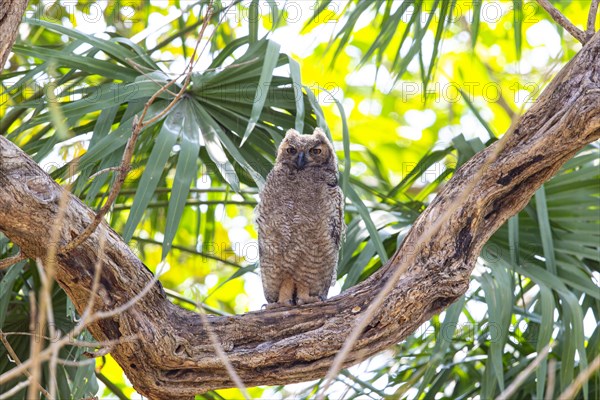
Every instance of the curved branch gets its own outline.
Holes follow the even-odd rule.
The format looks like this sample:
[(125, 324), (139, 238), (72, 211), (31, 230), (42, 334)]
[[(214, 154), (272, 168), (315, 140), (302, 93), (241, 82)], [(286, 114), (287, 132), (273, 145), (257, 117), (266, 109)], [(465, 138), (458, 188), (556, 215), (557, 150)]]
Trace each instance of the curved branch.
[(27, 0), (4, 0), (0, 6), (0, 38), (3, 38), (0, 42), (0, 72), (2, 72), (6, 61), (17, 35), (20, 22), (27, 6)]
[(556, 8), (547, 0), (536, 0), (548, 13), (552, 18), (552, 19), (566, 30), (577, 40), (581, 43), (584, 44), (589, 40), (585, 32), (578, 28)]
[[(354, 326), (378, 292), (411, 251), (415, 253), (414, 262), (398, 282), (356, 343), (344, 365), (354, 364), (404, 339), (432, 316), (447, 307), (468, 289), (470, 275), (482, 246), (505, 221), (524, 207), (539, 186), (551, 176), (584, 145), (600, 137), (600, 64), (596, 61), (600, 50), (600, 34), (596, 34), (553, 80), (534, 105), (520, 120), (501, 148), (496, 144), (477, 154), (457, 172), (418, 219), (402, 245), (386, 265), (366, 281), (327, 301), (293, 308), (259, 311), (236, 316), (206, 317), (238, 375), (247, 386), (284, 384), (323, 377)], [(57, 280), (81, 313), (86, 306), (92, 287), (100, 235), (106, 240), (99, 294), (94, 305), (94, 310), (109, 311), (127, 303), (148, 284), (152, 285), (142, 299), (116, 316), (96, 321), (88, 327), (97, 340), (104, 341), (137, 335), (141, 340), (117, 343), (111, 353), (139, 392), (151, 398), (189, 398), (200, 392), (234, 385), (221, 360), (216, 354), (201, 316), (173, 305), (167, 298), (160, 284), (152, 284), (152, 274), (111, 228), (104, 224), (80, 246), (57, 257)], [(47, 223), (55, 219), (62, 190), (39, 166), (9, 141), (0, 136), (0, 229), (29, 256), (44, 258), (51, 227)], [(94, 212), (71, 195), (61, 228), (61, 246), (79, 234), (94, 218)], [(421, 233), (447, 209), (453, 210), (448, 219), (428, 240), (421, 240)], [(480, 176), (475, 190), (469, 190), (471, 177)], [(463, 202), (460, 207), (449, 207), (457, 201)]]

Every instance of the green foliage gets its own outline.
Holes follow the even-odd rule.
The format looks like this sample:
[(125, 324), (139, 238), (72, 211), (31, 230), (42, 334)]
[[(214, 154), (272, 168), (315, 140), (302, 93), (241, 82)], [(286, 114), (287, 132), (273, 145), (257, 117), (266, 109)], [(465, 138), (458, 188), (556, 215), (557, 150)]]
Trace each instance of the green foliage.
[[(20, 360), (25, 360), (29, 357), (31, 338), (28, 334), (30, 332), (31, 306), (30, 299), (39, 297), (40, 282), (35, 263), (22, 261), (13, 266), (0, 276), (0, 325), (6, 340)], [(55, 373), (58, 397), (62, 399), (89, 397), (98, 392), (98, 386), (94, 372), (95, 365), (93, 361), (83, 355), (87, 348), (77, 345), (74, 341), (72, 345), (64, 346), (59, 353), (60, 360), (76, 361), (78, 365), (57, 365)], [(68, 311), (68, 299), (64, 291), (56, 287), (52, 293), (53, 319), (52, 328), (59, 334), (68, 332), (76, 325), (76, 315)], [(4, 372), (14, 367), (14, 360), (4, 345), (0, 347), (0, 371)], [(26, 380), (24, 375), (15, 382), (10, 382), (0, 386), (0, 393), (5, 393), (19, 381)], [(43, 384), (47, 384), (49, 375), (49, 365), (46, 361), (42, 364), (43, 374)], [(76, 341), (89, 341), (94, 340), (87, 331), (76, 337)], [(47, 330), (44, 335), (47, 339), (43, 339), (46, 345), (59, 337), (50, 335)], [(6, 238), (2, 238), (2, 242), (7, 242)], [(39, 326), (35, 331), (39, 334)]]
[[(236, 1), (228, 8), (217, 2), (198, 50), (199, 61), (181, 97), (185, 63), (191, 57), (207, 8), (207, 1), (176, 4), (177, 16), (157, 2), (140, 2), (125, 10), (111, 3), (99, 13), (106, 28), (91, 34), (80, 16), (91, 16), (91, 3), (80, 2), (73, 10), (58, 2), (46, 9), (34, 0), (30, 5), (31, 14), (0, 82), (4, 104), (0, 106), (0, 133), (19, 145), (62, 183), (72, 183), (74, 193), (92, 207), (100, 207), (109, 191), (135, 119), (158, 89), (170, 83), (148, 110), (145, 120), (156, 119), (142, 131), (127, 180), (109, 216), (110, 223), (138, 252), (143, 261), (153, 269), (163, 263), (161, 281), (183, 308), (198, 302), (207, 310), (221, 314), (240, 313), (255, 307), (259, 293), (253, 212), (258, 192), (274, 160), (276, 149), (289, 127), (308, 134), (319, 125), (333, 139), (340, 159), (340, 182), (346, 197), (347, 234), (340, 254), (338, 290), (344, 290), (367, 278), (393, 254), (412, 224), (459, 166), (503, 134), (558, 69), (547, 67), (569, 61), (577, 47), (565, 36), (545, 66), (531, 61), (540, 54), (532, 34), (548, 16), (529, 2), (506, 2), (498, 19), (490, 22), (490, 2), (434, 1), (347, 1), (341, 10), (334, 1), (318, 1), (300, 21), (293, 19), (293, 7), (276, 2)], [(600, 298), (598, 287), (600, 230), (599, 226), (598, 145), (591, 145), (566, 164), (555, 178), (546, 183), (522, 212), (500, 229), (485, 246), (468, 294), (401, 344), (361, 366), (342, 371), (331, 397), (452, 398), (495, 398), (528, 364), (548, 343), (555, 345), (549, 357), (558, 362), (557, 384), (551, 397), (557, 396), (600, 351)], [(29, 342), (30, 294), (40, 289), (35, 263), (23, 261), (0, 273), (0, 326), (22, 361), (29, 356)], [(80, 368), (61, 367), (57, 376), (60, 398), (80, 398), (98, 392), (93, 363)], [(105, 394), (134, 395), (111, 357), (97, 362)], [(74, 311), (64, 292), (57, 288), (53, 295), (54, 320), (63, 333), (73, 327)], [(545, 361), (519, 390), (517, 398), (544, 398), (549, 364)], [(300, 387), (256, 388), (250, 392), (255, 397), (315, 396), (321, 381)], [(563, 10), (574, 22), (585, 20), (586, 8), (576, 2)], [(69, 346), (60, 355), (67, 360), (82, 361), (82, 347)], [(598, 397), (598, 380), (591, 380), (579, 396), (583, 398)], [(296, 56), (296, 41), (315, 41), (308, 55)], [(204, 398), (234, 398), (240, 395), (235, 389), (206, 394)], [(5, 237), (0, 239), (1, 258), (16, 252)], [(0, 374), (13, 366), (0, 346)], [(280, 32), (300, 26), (303, 36), (277, 36)], [(155, 20), (173, 16), (158, 29)]]

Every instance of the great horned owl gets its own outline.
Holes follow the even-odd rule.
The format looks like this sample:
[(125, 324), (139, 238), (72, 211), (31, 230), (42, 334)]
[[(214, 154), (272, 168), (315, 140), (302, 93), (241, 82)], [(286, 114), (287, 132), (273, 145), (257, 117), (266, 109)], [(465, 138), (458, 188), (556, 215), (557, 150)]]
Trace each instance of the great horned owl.
[(292, 128), (288, 131), (278, 150), (275, 166), (269, 174), (261, 194), (257, 213), (258, 239), (261, 273), (264, 291), (269, 306), (303, 304), (326, 299), (328, 289), (335, 280), (339, 249), (345, 229), (343, 214), (343, 195), (338, 183), (337, 159), (332, 145), (321, 129), (317, 128), (312, 135), (301, 135)]

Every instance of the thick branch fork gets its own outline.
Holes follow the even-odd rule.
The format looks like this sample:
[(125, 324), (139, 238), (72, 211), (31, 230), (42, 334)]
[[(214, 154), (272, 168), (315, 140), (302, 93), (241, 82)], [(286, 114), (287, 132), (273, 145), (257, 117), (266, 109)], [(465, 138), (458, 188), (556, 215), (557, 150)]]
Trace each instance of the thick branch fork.
[[(465, 292), (478, 254), (487, 240), (506, 220), (524, 207), (536, 190), (582, 147), (600, 137), (600, 36), (598, 32), (557, 75), (530, 110), (522, 117), (509, 136), (479, 153), (459, 170), (415, 223), (403, 244), (383, 268), (366, 281), (325, 302), (286, 309), (259, 311), (236, 316), (207, 318), (234, 368), (246, 386), (284, 384), (323, 377), (354, 325), (396, 268), (400, 268), (411, 253), (413, 263), (399, 280), (348, 356), (345, 365), (354, 364), (406, 338), (433, 315), (440, 312)], [(96, 259), (101, 256), (103, 264), (95, 310), (107, 311), (124, 304), (149, 284), (153, 286), (141, 300), (118, 315), (95, 322), (88, 328), (97, 340), (104, 341), (137, 335), (141, 340), (118, 343), (111, 353), (124, 370), (138, 392), (152, 398), (189, 398), (202, 391), (233, 386), (221, 360), (216, 355), (201, 316), (173, 305), (158, 283), (153, 283), (151, 273), (112, 229), (103, 223), (87, 240), (67, 254), (59, 255), (57, 261), (57, 280), (81, 313), (90, 297)], [(0, 230), (30, 257), (44, 258), (62, 190), (37, 164), (5, 138), (0, 137)], [(71, 195), (61, 228), (61, 247), (82, 232), (94, 219), (94, 212)], [(425, 241), (420, 240), (422, 233), (449, 209), (453, 210), (439, 229)], [(106, 241), (104, 254), (97, 255), (101, 235)], [(479, 178), (474, 187), (469, 180), (477, 174)], [(459, 201), (461, 207), (449, 207)]]

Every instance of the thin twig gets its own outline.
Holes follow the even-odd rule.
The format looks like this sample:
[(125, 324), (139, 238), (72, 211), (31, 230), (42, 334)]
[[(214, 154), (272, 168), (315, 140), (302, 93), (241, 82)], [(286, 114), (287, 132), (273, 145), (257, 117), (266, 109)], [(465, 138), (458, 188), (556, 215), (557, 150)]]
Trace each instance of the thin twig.
[(595, 31), (595, 26), (600, 0), (592, 0), (590, 7), (587, 24), (587, 28), (586, 33), (588, 37), (588, 41), (593, 36), (596, 30)]
[(119, 173), (106, 202), (96, 214), (91, 224), (81, 233), (62, 248), (60, 249), (60, 253), (64, 254), (69, 252), (80, 245), (82, 243), (92, 234), (103, 219), (104, 215), (108, 212), (114, 201), (117, 197), (121, 187), (124, 182), (130, 167), (131, 159), (135, 146), (137, 140), (141, 131), (138, 127), (138, 121), (137, 116), (134, 118), (132, 135), (128, 140), (119, 169)]
[[(48, 276), (43, 269), (41, 262), (37, 262), (36, 265), (38, 269), (40, 278), (42, 282), (42, 288), (49, 288), (46, 290), (42, 290), (40, 294), (43, 296), (44, 302), (48, 305), (45, 307), (46, 311), (46, 324), (50, 338), (57, 338), (55, 326), (53, 305), (51, 295), (51, 291), (54, 284), (54, 278), (53, 276), (50, 282)], [(56, 371), (58, 356), (58, 351), (50, 359), (48, 380), (50, 387), (49, 393), (51, 398), (56, 398), (57, 386), (56, 375)], [(36, 339), (43, 343), (43, 339), (37, 336)]]
[[(98, 348), (107, 347), (112, 347), (117, 344), (128, 342), (132, 342), (139, 339), (139, 335), (135, 334), (137, 335), (132, 335), (120, 337), (119, 339), (115, 339), (97, 342), (93, 341), (86, 341), (76, 340), (69, 342), (69, 346), (80, 347)], [(4, 336), (8, 337), (11, 336), (32, 336), (35, 334), (28, 332), (4, 332)], [(57, 338), (52, 338), (48, 336), (42, 336), (43, 339), (48, 340), (54, 340)]]
[(591, 362), (585, 370), (581, 371), (574, 381), (568, 386), (558, 398), (558, 400), (569, 400), (574, 399), (577, 394), (581, 389), (584, 383), (588, 381), (593, 374), (600, 368), (600, 354)]
[[(108, 311), (98, 312), (91, 314), (84, 312), (80, 321), (69, 333), (53, 343), (38, 354), (35, 358), (31, 357), (20, 365), (0, 375), (0, 385), (1, 385), (19, 376), (32, 366), (43, 362), (51, 358), (64, 346), (73, 342), (76, 337), (90, 324), (100, 319), (108, 318), (122, 313), (139, 301), (144, 296), (145, 296), (156, 283), (158, 279), (155, 275), (142, 290), (141, 292), (124, 304)], [(35, 304), (35, 301), (31, 300), (32, 308)]]
[(87, 359), (79, 361), (75, 361), (62, 359), (58, 358), (56, 362), (59, 365), (73, 367), (82, 367), (97, 363), (96, 362), (96, 360), (92, 358), (93, 359)]
[(553, 400), (553, 396), (555, 387), (556, 373), (556, 360), (550, 359), (548, 363), (547, 382), (545, 397), (544, 396), (545, 400)]
[[(31, 381), (33, 384), (29, 386), (27, 398), (33, 399), (39, 397), (39, 390), (36, 384), (40, 381), (41, 375), (42, 362), (39, 358), (44, 342), (39, 336), (43, 336), (48, 321), (48, 316), (52, 311), (51, 292), (56, 271), (56, 260), (58, 245), (61, 235), (61, 230), (63, 226), (69, 199), (69, 193), (65, 189), (60, 196), (58, 211), (51, 227), (48, 247), (44, 262), (37, 260), (38, 266), (44, 264), (46, 268), (40, 268), (40, 277), (42, 281), (42, 285), (38, 299), (37, 319), (34, 323), (33, 330), (40, 335), (32, 337), (30, 349), (30, 360), (33, 364), (31, 370)], [(52, 399), (55, 395), (53, 382), (54, 376), (50, 370), (50, 392)], [(54, 333), (53, 327), (49, 327), (52, 337)]]
[(20, 252), (15, 255), (1, 260), (0, 261), (0, 271), (9, 267), (21, 261), (26, 259), (27, 257), (25, 256)]
[(96, 351), (92, 352), (84, 352), (83, 354), (84, 356), (92, 359), (102, 357), (107, 355), (111, 352), (113, 347), (111, 346), (105, 346), (107, 347), (103, 347)]
[[(89, 324), (101, 319), (112, 317), (122, 313), (139, 301), (157, 282), (157, 278), (155, 276), (136, 296), (121, 306), (109, 311), (99, 312), (89, 315), (84, 315), (77, 325), (67, 334), (58, 340), (54, 342), (39, 354), (38, 361), (41, 362), (48, 360), (54, 353), (59, 351), (64, 345), (71, 344), (75, 339)], [(0, 375), (0, 385), (1, 385), (19, 376), (31, 366), (34, 361), (30, 358), (18, 366)]]
[(96, 214), (91, 224), (80, 234), (61, 249), (60, 254), (67, 253), (80, 245), (93, 233), (115, 201), (128, 174), (136, 143), (142, 130), (160, 119), (170, 111), (179, 101), (183, 96), (191, 79), (193, 67), (197, 62), (194, 58), (209, 21), (212, 15), (213, 10), (211, 1), (208, 7), (207, 14), (205, 20), (198, 37), (194, 51), (186, 69), (185, 75), (185, 79), (178, 93), (164, 110), (148, 120), (144, 120), (150, 107), (158, 97), (177, 81), (176, 79), (172, 80), (163, 86), (156, 92), (151, 97), (146, 103), (139, 118), (136, 116), (133, 121), (132, 134), (127, 143), (119, 169), (118, 176), (109, 193), (108, 198), (103, 206)]
[(198, 304), (197, 306), (200, 310), (199, 314), (201, 318), (202, 324), (205, 328), (210, 340), (217, 355), (222, 362), (226, 369), (232, 381), (238, 389), (242, 394), (246, 400), (250, 400), (250, 397), (243, 382), (231, 364), (230, 360), (225, 353), (212, 327), (209, 323), (206, 315), (203, 309)]
[[(50, 233), (50, 242), (44, 263), (45, 269), (41, 260), (37, 260), (36, 264), (42, 284), (42, 290), (40, 291), (39, 306), (40, 312), (46, 311), (46, 318), (45, 322), (38, 314), (39, 335), (43, 335), (46, 324), (50, 338), (58, 338), (56, 332), (54, 320), (54, 314), (52, 298), (52, 289), (54, 284), (57, 267), (57, 255), (61, 231), (68, 206), (69, 199), (70, 185), (67, 190), (63, 191), (59, 203), (59, 209)], [(48, 380), (50, 386), (49, 391), (51, 398), (56, 398), (57, 388), (56, 372), (58, 356), (58, 350), (50, 357)], [(42, 345), (44, 341), (38, 336), (37, 341)], [(36, 377), (32, 373), (32, 380)]]
[(105, 173), (117, 171), (119, 171), (121, 167), (119, 166), (115, 166), (117, 167), (111, 167), (105, 168), (93, 174), (88, 178), (91, 180), (96, 178), (96, 177)]
[(517, 376), (511, 383), (501, 394), (496, 397), (496, 400), (505, 399), (511, 399), (518, 389), (525, 381), (535, 370), (538, 366), (547, 356), (550, 350), (554, 344), (548, 344), (539, 352), (537, 356), (524, 370), (520, 372)]
[[(0, 341), (2, 342), (11, 358), (17, 366), (21, 364), (21, 360), (20, 359), (6, 338), (7, 334), (5, 334), (0, 328)], [(52, 398), (48, 392), (38, 382), (38, 386), (43, 395), (50, 399)], [(25, 374), (28, 378), (27, 382), (29, 382), (30, 375), (29, 371), (25, 371)], [(0, 397), (1, 399), (5, 397)]]
[[(128, 60), (128, 61), (133, 68), (141, 74), (156, 84), (160, 87), (162, 84), (162, 82), (156, 79), (151, 75), (143, 71), (143, 67), (140, 65), (131, 61), (132, 60)], [(167, 93), (173, 96), (176, 96), (176, 93), (171, 91), (172, 90), (165, 90)], [(147, 72), (153, 72), (148, 68), (145, 69), (149, 71)]]
[(100, 311), (95, 313), (90, 316), (89, 321), (86, 321), (86, 325), (93, 322), (97, 320), (108, 318), (119, 314), (125, 311), (130, 308), (149, 292), (158, 281), (158, 279), (155, 275), (148, 283), (142, 290), (142, 291), (128, 301), (122, 305), (113, 309), (105, 311)]
[(576, 39), (581, 43), (585, 44), (588, 40), (587, 34), (578, 28), (557, 9), (547, 0), (536, 0), (550, 15), (552, 19), (566, 30)]
[(30, 385), (31, 378), (29, 378), (24, 381), (20, 382), (7, 392), (0, 394), (0, 400), (11, 399), (13, 398), (13, 396), (25, 388)]

